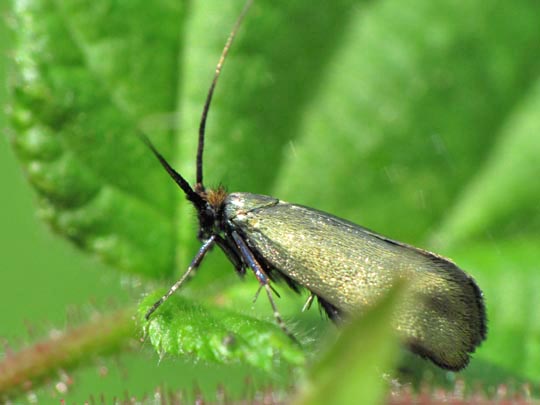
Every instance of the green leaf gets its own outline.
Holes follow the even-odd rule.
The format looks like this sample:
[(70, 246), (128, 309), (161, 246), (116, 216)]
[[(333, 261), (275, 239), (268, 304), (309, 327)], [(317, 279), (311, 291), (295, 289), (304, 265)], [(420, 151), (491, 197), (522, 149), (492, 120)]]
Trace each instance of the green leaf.
[[(40, 195), (40, 213), (58, 231), (85, 249), (98, 255), (117, 268), (154, 276), (171, 272), (174, 258), (174, 223), (175, 191), (156, 166), (150, 155), (134, 134), (138, 126), (138, 117), (174, 110), (176, 94), (178, 43), (178, 28), (186, 14), (182, 3), (164, 1), (149, 4), (143, 1), (120, 4), (112, 2), (96, 4), (88, 1), (62, 3), (36, 0), (32, 1), (14, 1), (17, 40), (16, 57), (18, 75), (14, 81), (11, 117), (15, 146), (30, 180)], [(160, 147), (169, 150), (174, 140), (171, 131), (161, 131), (157, 141)]]
[(160, 355), (188, 356), (196, 360), (202, 360), (217, 363), (243, 363), (268, 372), (274, 372), (281, 367), (285, 370), (303, 365), (305, 360), (303, 350), (273, 323), (262, 321), (227, 310), (215, 308), (208, 308), (174, 295), (154, 313), (150, 321), (146, 321), (145, 316), (147, 310), (161, 295), (152, 293), (141, 304), (139, 310), (139, 320), (153, 346)]
[(326, 404), (333, 403), (344, 404), (348, 403), (375, 404), (382, 403), (387, 387), (384, 374), (392, 371), (397, 355), (397, 339), (392, 328), (392, 318), (399, 304), (400, 288), (394, 288), (372, 308), (361, 316), (351, 321), (343, 331), (335, 343), (311, 370), (309, 379), (294, 404)]

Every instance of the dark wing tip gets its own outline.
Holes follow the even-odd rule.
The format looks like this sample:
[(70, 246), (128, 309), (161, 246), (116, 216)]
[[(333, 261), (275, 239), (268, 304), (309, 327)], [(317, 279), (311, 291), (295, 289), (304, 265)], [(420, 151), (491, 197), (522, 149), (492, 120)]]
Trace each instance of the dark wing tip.
[(438, 315), (438, 319), (448, 326), (448, 334), (443, 333), (431, 335), (423, 341), (419, 339), (408, 340), (407, 344), (414, 353), (430, 360), (441, 368), (453, 371), (459, 371), (468, 365), (471, 355), (486, 338), (487, 334), (487, 318), (483, 294), (474, 279), (449, 260), (436, 255), (430, 255), (430, 261), (441, 271), (436, 271), (445, 281), (443, 289), (437, 294), (431, 293), (423, 296), (423, 304), (425, 309), (432, 311)]
[(416, 354), (425, 359), (429, 360), (439, 367), (446, 370), (457, 372), (465, 368), (469, 364), (470, 358), (470, 354), (466, 352), (461, 352), (451, 360), (447, 358), (443, 357), (436, 353), (426, 348), (426, 346), (419, 342), (410, 342), (406, 344), (410, 351)]
[(471, 321), (473, 333), (471, 335), (471, 339), (469, 351), (472, 352), (480, 343), (486, 339), (487, 333), (487, 319), (486, 310), (483, 293), (474, 279), (469, 275), (459, 268), (456, 264), (449, 260), (433, 254), (430, 259), (436, 266), (445, 270), (451, 276), (451, 280), (461, 286), (463, 291), (464, 300), (466, 304), (474, 308), (471, 312)]

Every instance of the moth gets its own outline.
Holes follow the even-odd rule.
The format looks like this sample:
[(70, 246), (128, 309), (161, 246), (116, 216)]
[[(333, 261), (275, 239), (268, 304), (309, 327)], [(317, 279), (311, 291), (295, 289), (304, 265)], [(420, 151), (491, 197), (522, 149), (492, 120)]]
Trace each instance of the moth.
[(147, 312), (146, 320), (178, 289), (201, 263), (209, 250), (216, 245), (224, 252), (239, 274), (243, 275), (250, 269), (267, 295), (277, 323), (285, 333), (294, 338), (285, 325), (275, 303), (272, 281), (282, 279), (294, 290), (307, 289), (310, 293), (307, 306), (316, 298), (330, 319), (337, 322), (353, 313), (369, 307), (388, 291), (397, 280), (406, 280), (407, 289), (393, 324), (398, 334), (410, 350), (445, 369), (459, 370), (467, 365), (470, 355), (486, 336), (486, 316), (482, 293), (474, 280), (451, 261), (438, 255), (391, 239), (348, 221), (315, 209), (282, 201), (273, 197), (243, 192), (227, 193), (224, 188), (208, 189), (203, 184), (203, 158), (206, 122), (213, 94), (225, 59), (243, 19), (253, 1), (247, 1), (225, 45), (204, 105), (200, 123), (196, 164), (196, 181), (193, 187), (167, 161), (143, 133), (138, 134), (196, 210), (199, 224), (198, 238), (203, 243), (185, 273)]

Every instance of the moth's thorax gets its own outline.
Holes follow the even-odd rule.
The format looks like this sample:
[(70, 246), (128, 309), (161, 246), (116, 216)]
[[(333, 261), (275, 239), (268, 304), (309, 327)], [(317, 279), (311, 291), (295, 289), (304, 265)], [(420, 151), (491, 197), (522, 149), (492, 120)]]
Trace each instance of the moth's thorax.
[(227, 196), (224, 201), (224, 216), (226, 220), (232, 220), (234, 219), (238, 221), (247, 220), (248, 213), (254, 210), (275, 205), (279, 203), (278, 199), (269, 196), (247, 193), (237, 192), (239, 193), (232, 193)]

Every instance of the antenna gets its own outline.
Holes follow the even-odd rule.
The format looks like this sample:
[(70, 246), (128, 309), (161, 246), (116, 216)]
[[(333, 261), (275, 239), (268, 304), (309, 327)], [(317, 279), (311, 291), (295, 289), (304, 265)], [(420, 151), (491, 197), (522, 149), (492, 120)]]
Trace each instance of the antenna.
[(167, 161), (158, 151), (146, 135), (141, 131), (136, 131), (137, 136), (141, 139), (144, 144), (149, 148), (169, 175), (185, 193), (187, 198), (194, 203), (197, 208), (201, 208), (205, 206), (205, 203), (201, 196), (194, 191), (189, 184)]
[(226, 57), (241, 24), (253, 1), (254, 0), (247, 0), (232, 30), (222, 51), (220, 58), (216, 67), (214, 76), (206, 98), (203, 110), (199, 127), (199, 133), (197, 154), (196, 163), (196, 180), (195, 191), (197, 192), (204, 191), (203, 178), (203, 156), (205, 136), (205, 131), (207, 118), (214, 91), (218, 80)]

